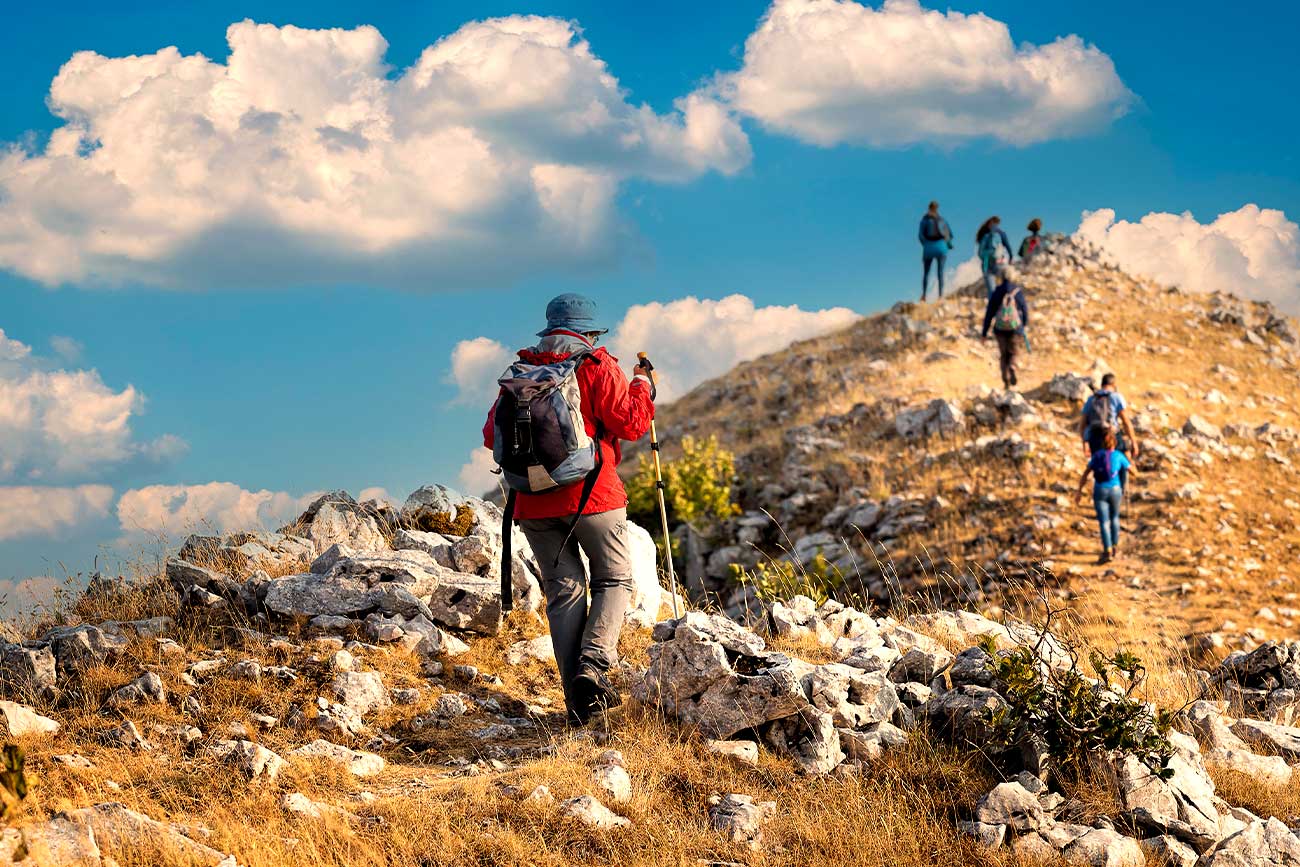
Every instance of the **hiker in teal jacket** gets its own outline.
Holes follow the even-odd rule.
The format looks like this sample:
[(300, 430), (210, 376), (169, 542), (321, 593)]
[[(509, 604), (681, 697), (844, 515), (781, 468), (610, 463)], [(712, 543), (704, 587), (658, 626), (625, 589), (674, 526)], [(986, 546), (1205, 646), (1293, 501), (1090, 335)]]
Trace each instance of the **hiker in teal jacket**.
[(923, 273), (921, 301), (926, 301), (928, 292), (928, 279), (932, 263), (937, 263), (937, 275), (938, 297), (942, 299), (944, 290), (944, 271), (948, 251), (953, 248), (952, 235), (949, 225), (945, 219), (939, 215), (937, 201), (930, 201), (927, 213), (921, 219), (918, 231), (918, 237), (923, 249)]
[[(1006, 233), (1000, 226), (1000, 217), (992, 216), (982, 224), (976, 234), (977, 249), (987, 292), (986, 297), (991, 298), (998, 284), (999, 273), (1003, 265), (1012, 259), (1013, 253)], [(1002, 249), (1005, 249), (1006, 257), (1002, 258)]]

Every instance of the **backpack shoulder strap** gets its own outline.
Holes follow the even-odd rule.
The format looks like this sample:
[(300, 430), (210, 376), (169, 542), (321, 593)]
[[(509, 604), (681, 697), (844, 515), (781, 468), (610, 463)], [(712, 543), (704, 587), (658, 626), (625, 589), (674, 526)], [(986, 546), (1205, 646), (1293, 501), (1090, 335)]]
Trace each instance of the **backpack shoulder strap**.
[(594, 445), (596, 449), (596, 461), (594, 466), (585, 477), (579, 499), (577, 510), (569, 524), (563, 543), (558, 548), (553, 568), (557, 567), (565, 549), (573, 535), (589, 501), (603, 466), (604, 461), (602, 443), (604, 436), (603, 427), (597, 420), (596, 424), (597, 430)]
[(508, 494), (503, 513), (502, 528), (501, 581), (501, 610), (503, 615), (508, 614), (513, 608), (512, 565), (512, 539), (513, 519), (517, 493), (512, 487)]

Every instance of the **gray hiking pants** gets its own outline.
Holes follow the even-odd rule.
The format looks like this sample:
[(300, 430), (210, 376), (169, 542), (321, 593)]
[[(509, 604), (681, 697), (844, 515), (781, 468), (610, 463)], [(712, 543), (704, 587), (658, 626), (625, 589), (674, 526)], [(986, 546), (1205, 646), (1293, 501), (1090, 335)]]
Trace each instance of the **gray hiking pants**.
[[(571, 685), (581, 665), (588, 664), (603, 672), (616, 663), (619, 636), (632, 595), (633, 582), (626, 512), (625, 508), (581, 516), (567, 545), (561, 550), (572, 517), (518, 520), (540, 566), (552, 641), (567, 704), (572, 708)], [(590, 582), (580, 558), (580, 549), (590, 563)], [(590, 583), (590, 609), (586, 597)]]

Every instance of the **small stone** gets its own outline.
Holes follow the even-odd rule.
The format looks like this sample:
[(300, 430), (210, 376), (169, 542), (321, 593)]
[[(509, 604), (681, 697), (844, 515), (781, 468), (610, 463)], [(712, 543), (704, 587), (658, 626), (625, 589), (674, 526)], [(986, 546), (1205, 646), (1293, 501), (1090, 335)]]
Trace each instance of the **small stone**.
[(730, 842), (744, 844), (755, 850), (761, 849), (763, 838), (762, 823), (776, 812), (776, 805), (774, 801), (755, 802), (750, 795), (730, 793), (724, 795), (716, 795), (710, 798), (709, 816), (712, 827), (723, 834)]
[(704, 746), (709, 752), (719, 755), (726, 756), (742, 763), (754, 766), (758, 765), (759, 755), (759, 749), (757, 743), (746, 740), (732, 741), (707, 739)]
[(1044, 823), (1044, 810), (1036, 797), (1017, 782), (1005, 782), (996, 786), (981, 799), (976, 809), (976, 819), (983, 824), (994, 825), (1003, 824), (1019, 832), (1026, 832), (1038, 829)]
[(563, 816), (595, 829), (606, 830), (628, 826), (632, 823), (625, 817), (615, 814), (593, 797), (588, 794), (562, 801), (559, 807), (559, 812)]
[(610, 797), (615, 803), (626, 803), (632, 799), (631, 780), (626, 770), (620, 764), (601, 764), (593, 770), (593, 777), (596, 787)]
[(17, 738), (29, 735), (49, 735), (59, 731), (61, 725), (56, 721), (38, 713), (31, 707), (3, 699), (0, 703), (0, 722), (8, 736)]
[(372, 753), (354, 750), (322, 739), (318, 739), (291, 752), (289, 756), (313, 759), (323, 759), (343, 767), (355, 776), (360, 777), (374, 776), (382, 771), (386, 765), (383, 758)]

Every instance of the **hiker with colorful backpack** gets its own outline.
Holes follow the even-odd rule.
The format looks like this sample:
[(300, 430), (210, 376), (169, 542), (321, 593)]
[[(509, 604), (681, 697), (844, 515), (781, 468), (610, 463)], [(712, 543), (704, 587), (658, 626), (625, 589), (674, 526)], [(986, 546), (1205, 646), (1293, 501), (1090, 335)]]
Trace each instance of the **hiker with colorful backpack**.
[(1027, 226), (1027, 230), (1030, 234), (1023, 239), (1018, 254), (1022, 262), (1027, 261), (1042, 247), (1042, 240), (1040, 233), (1042, 226), (1042, 220), (1034, 217)]
[[(637, 440), (647, 432), (654, 417), (654, 387), (646, 369), (636, 366), (629, 381), (612, 355), (595, 343), (608, 330), (597, 326), (595, 302), (571, 292), (554, 298), (546, 307), (546, 325), (534, 346), (518, 351), (518, 359), (499, 379), (500, 391), (482, 432), (509, 490), (503, 523), (502, 610), (510, 611), (510, 541), (512, 521), (518, 522), (540, 567), (552, 642), (571, 724), (584, 725), (598, 711), (618, 705), (622, 700), (605, 673), (616, 663), (619, 637), (633, 589), (626, 492), (616, 468), (621, 458), (619, 440)], [(589, 578), (581, 558), (584, 553), (590, 565)]]
[(942, 299), (944, 290), (944, 271), (948, 251), (953, 248), (952, 235), (948, 222), (939, 214), (938, 201), (930, 201), (926, 214), (921, 219), (918, 231), (918, 238), (923, 248), (923, 272), (921, 302), (926, 301), (928, 292), (928, 280), (932, 263), (937, 264), (937, 279), (938, 297)]
[(1119, 554), (1120, 530), (1120, 516), (1123, 491), (1121, 476), (1133, 467), (1127, 457), (1117, 447), (1116, 433), (1112, 430), (1106, 430), (1102, 435), (1099, 449), (1093, 452), (1081, 476), (1076, 494), (1076, 502), (1081, 501), (1089, 475), (1094, 478), (1093, 493), (1094, 507), (1099, 526), (1103, 550), (1098, 561), (1099, 565), (1110, 562)]
[(1002, 281), (987, 301), (981, 338), (987, 341), (991, 327), (999, 348), (999, 363), (1004, 389), (1010, 389), (1017, 384), (1016, 362), (1029, 320), (1027, 303), (1023, 289), (1016, 281), (1018, 274), (1012, 266), (1006, 265), (1001, 268)]
[[(1086, 455), (1090, 456), (1103, 448), (1106, 433), (1114, 434), (1119, 452), (1126, 454), (1132, 449), (1132, 459), (1136, 460), (1140, 455), (1140, 448), (1127, 412), (1127, 403), (1116, 387), (1116, 375), (1108, 372), (1102, 376), (1100, 388), (1084, 402), (1080, 430)], [(1120, 487), (1127, 491), (1127, 468), (1120, 472)]]
[(1008, 237), (1000, 225), (1000, 217), (992, 216), (979, 227), (976, 234), (977, 251), (987, 291), (987, 297), (991, 297), (995, 291), (1002, 267), (1011, 262), (1012, 252)]

